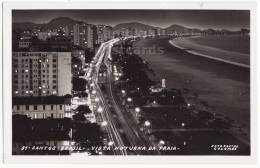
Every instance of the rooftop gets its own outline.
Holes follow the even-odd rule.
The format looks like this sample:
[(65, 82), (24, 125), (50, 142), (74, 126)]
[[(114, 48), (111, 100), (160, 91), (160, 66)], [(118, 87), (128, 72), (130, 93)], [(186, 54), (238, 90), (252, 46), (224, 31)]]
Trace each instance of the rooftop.
[(25, 97), (13, 97), (12, 99), (13, 105), (39, 105), (46, 104), (44, 105), (51, 104), (64, 104), (65, 100), (65, 97), (63, 96), (35, 96), (27, 97), (23, 96)]

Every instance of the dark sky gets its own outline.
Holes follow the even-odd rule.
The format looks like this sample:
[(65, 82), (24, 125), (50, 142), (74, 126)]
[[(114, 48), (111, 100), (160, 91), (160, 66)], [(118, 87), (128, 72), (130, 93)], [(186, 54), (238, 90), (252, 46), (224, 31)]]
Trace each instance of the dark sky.
[(99, 24), (107, 24), (113, 26), (119, 23), (129, 22), (136, 21), (147, 24), (164, 28), (169, 26), (173, 24), (180, 24), (192, 28), (215, 28), (220, 29), (224, 28), (236, 30), (242, 28), (249, 28), (250, 24), (250, 11), (246, 10), (14, 10), (13, 13), (13, 22), (22, 22), (26, 21), (38, 23), (47, 23), (52, 19), (56, 17), (70, 17), (70, 18), (88, 22), (88, 23)]

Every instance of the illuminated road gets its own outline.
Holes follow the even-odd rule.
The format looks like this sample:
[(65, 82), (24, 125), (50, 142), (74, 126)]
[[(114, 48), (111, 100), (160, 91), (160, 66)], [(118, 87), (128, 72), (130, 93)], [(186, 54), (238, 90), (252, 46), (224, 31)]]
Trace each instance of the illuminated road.
[[(97, 117), (101, 119), (101, 125), (106, 131), (108, 133), (109, 143), (108, 145), (120, 147), (121, 146), (125, 146), (124, 142), (121, 136), (120, 131), (125, 135), (130, 146), (147, 147), (154, 146), (145, 134), (140, 131), (140, 128), (133, 118), (133, 117), (127, 110), (119, 101), (116, 97), (115, 92), (113, 88), (113, 83), (112, 66), (108, 60), (111, 60), (111, 51), (113, 44), (119, 41), (119, 39), (113, 39), (101, 45), (97, 53), (90, 64), (90, 68), (86, 71), (85, 77), (89, 83), (91, 96), (98, 98), (97, 102), (91, 104), (96, 104), (95, 108)], [(98, 78), (101, 67), (102, 64), (106, 66), (107, 74), (107, 81), (104, 83), (107, 89), (107, 93), (103, 93), (98, 83), (99, 78)], [(158, 151), (153, 151), (142, 150), (138, 151), (135, 151), (134, 154), (148, 155), (151, 154), (158, 154)], [(125, 150), (116, 150), (112, 152), (116, 155), (125, 155), (130, 154)], [(116, 116), (117, 121), (119, 121), (121, 128), (118, 128), (114, 119), (113, 116)], [(111, 110), (108, 106), (108, 102), (107, 101), (111, 102), (112, 108), (115, 114), (111, 114)], [(105, 95), (107, 96), (105, 99)]]
[[(124, 144), (116, 127), (112, 117), (110, 113), (101, 90), (98, 84), (98, 75), (104, 56), (104, 52), (106, 48), (110, 46), (117, 41), (119, 41), (114, 39), (115, 40), (112, 40), (102, 44), (97, 52), (90, 65), (90, 67), (86, 73), (85, 76), (91, 86), (91, 94), (97, 98), (96, 106), (97, 113), (103, 122), (102, 122), (101, 126), (104, 127), (108, 135), (109, 140), (107, 145), (112, 147), (112, 148), (116, 146), (117, 147), (124, 146)], [(127, 154), (126, 150), (115, 150), (112, 152), (116, 155), (127, 155)]]
[[(111, 59), (111, 50), (112, 46), (108, 46), (110, 47), (105, 52), (106, 54), (104, 60), (104, 64), (106, 65), (107, 69), (107, 79), (108, 97), (112, 103), (113, 106), (112, 106), (117, 115), (117, 117), (121, 124), (123, 128), (125, 134), (131, 146), (137, 146), (148, 147), (153, 146), (148, 138), (140, 131), (140, 127), (139, 126), (135, 121), (132, 115), (126, 109), (118, 100), (116, 97), (113, 87), (112, 64), (111, 66), (109, 59)], [(136, 151), (136, 154), (140, 154), (145, 155), (151, 154), (158, 153), (158, 151), (149, 152), (146, 150), (144, 151)]]

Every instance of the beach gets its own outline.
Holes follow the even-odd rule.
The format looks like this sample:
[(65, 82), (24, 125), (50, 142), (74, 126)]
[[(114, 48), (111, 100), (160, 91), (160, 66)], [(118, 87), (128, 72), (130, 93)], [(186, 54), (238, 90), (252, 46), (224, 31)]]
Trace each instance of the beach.
[(178, 48), (185, 50), (190, 53), (199, 56), (205, 57), (219, 61), (243, 67), (250, 68), (250, 49), (249, 44), (250, 46), (249, 36), (240, 36), (236, 35), (238, 36), (199, 36), (185, 37), (181, 37), (175, 38), (169, 41), (172, 45)]
[(182, 89), (186, 88), (193, 92), (198, 94), (200, 99), (215, 107), (215, 112), (223, 115), (235, 120), (235, 122), (249, 129), (250, 123), (250, 69), (246, 67), (234, 65), (229, 63), (203, 57), (190, 53), (185, 50), (176, 47), (169, 43), (168, 39), (143, 39), (135, 43), (135, 47), (149, 47), (154, 46), (163, 48), (163, 53), (155, 54), (141, 54), (140, 56), (149, 63), (150, 68), (154, 70), (155, 74), (154, 79), (159, 80), (165, 77), (168, 88), (173, 88)]

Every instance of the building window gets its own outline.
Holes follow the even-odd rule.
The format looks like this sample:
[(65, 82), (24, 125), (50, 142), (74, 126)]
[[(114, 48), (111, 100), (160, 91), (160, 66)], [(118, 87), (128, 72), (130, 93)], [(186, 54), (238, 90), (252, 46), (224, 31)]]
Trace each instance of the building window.
[(53, 105), (51, 105), (51, 110), (53, 110)]
[(46, 117), (46, 114), (44, 112), (43, 114), (43, 119), (47, 118)]
[(62, 105), (60, 105), (60, 110), (62, 110)]
[(53, 85), (53, 89), (56, 89), (56, 85)]
[(45, 110), (45, 105), (43, 105), (43, 110)]
[(56, 59), (53, 59), (53, 62), (56, 62)]
[(51, 113), (51, 117), (52, 119), (54, 115), (52, 114), (54, 113)]
[(53, 75), (53, 78), (56, 78), (56, 75)]
[(17, 110), (20, 110), (20, 106), (18, 104), (17, 106)]
[(29, 105), (26, 105), (26, 110), (29, 110)]
[(56, 68), (56, 64), (53, 64), (53, 68)]
[(53, 83), (56, 83), (56, 80), (53, 80)]
[(37, 118), (37, 114), (35, 112), (34, 117), (36, 120)]
[(34, 105), (34, 110), (37, 110), (37, 105)]
[(56, 73), (56, 70), (53, 70), (53, 73)]

